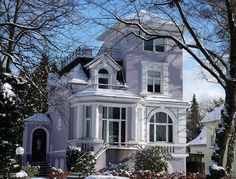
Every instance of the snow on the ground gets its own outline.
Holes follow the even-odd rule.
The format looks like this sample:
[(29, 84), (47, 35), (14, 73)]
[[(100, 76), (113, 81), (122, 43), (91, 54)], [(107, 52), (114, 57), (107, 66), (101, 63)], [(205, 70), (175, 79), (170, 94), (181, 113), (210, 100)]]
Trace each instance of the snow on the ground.
[(21, 178), (28, 177), (28, 175), (25, 171), (21, 170), (21, 171), (14, 174), (13, 173), (13, 177), (17, 178)]

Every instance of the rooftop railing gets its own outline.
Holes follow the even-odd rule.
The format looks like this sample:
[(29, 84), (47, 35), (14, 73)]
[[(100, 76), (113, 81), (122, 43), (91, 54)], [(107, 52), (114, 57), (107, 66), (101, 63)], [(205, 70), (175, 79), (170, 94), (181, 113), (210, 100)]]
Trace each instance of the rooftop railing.
[(64, 67), (77, 58), (80, 57), (94, 58), (95, 57), (103, 54), (106, 53), (114, 59), (121, 59), (121, 50), (119, 49), (114, 48), (96, 47), (81, 46), (78, 48), (72, 53), (64, 59), (61, 62), (61, 68), (63, 68)]

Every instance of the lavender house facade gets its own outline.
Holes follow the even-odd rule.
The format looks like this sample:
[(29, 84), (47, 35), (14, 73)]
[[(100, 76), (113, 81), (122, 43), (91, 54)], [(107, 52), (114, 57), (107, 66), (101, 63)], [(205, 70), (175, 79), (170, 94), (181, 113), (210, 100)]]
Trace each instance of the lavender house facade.
[[(25, 127), (23, 144), (25, 149), (24, 162), (30, 162), (41, 161), (50, 163), (50, 165), (59, 168), (66, 169), (66, 149), (68, 145), (74, 145), (81, 148), (81, 150), (92, 151), (97, 160), (96, 169), (99, 170), (105, 167), (110, 163), (116, 163), (123, 160), (133, 153), (141, 148), (156, 145), (160, 146), (161, 150), (170, 152), (173, 158), (168, 161), (168, 169), (170, 172), (177, 171), (186, 171), (186, 111), (187, 103), (182, 102), (183, 85), (182, 76), (182, 50), (177, 47), (173, 42), (168, 39), (156, 39), (148, 41), (144, 41), (129, 32), (138, 32), (138, 29), (117, 23), (113, 26), (116, 30), (109, 29), (99, 36), (98, 40), (103, 41), (103, 45), (98, 51), (96, 56), (93, 55), (92, 49), (83, 47), (76, 52), (73, 57), (65, 61), (58, 75), (52, 74), (49, 81), (50, 93), (49, 98), (50, 104), (50, 108), (47, 114), (37, 114), (25, 120)], [(167, 24), (161, 28), (157, 29), (159, 33), (174, 33), (177, 38), (179, 37), (177, 30), (172, 24)], [(158, 26), (157, 22), (146, 20), (146, 24)]]

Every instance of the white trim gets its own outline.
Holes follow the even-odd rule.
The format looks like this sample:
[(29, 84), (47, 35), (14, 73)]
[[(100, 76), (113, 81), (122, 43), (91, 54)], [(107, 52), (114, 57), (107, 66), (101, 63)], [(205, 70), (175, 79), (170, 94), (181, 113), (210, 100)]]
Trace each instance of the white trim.
[[(169, 78), (168, 69), (168, 64), (166, 63), (157, 62), (141, 61), (141, 73), (142, 77), (141, 86), (141, 90), (140, 95), (149, 95), (147, 94), (154, 95), (168, 95), (168, 82)], [(147, 78), (148, 76), (147, 72), (149, 71), (157, 71), (161, 72), (161, 82), (160, 93), (156, 93), (148, 92), (147, 89), (148, 80)]]
[(49, 132), (47, 128), (43, 127), (38, 127), (34, 128), (31, 132), (30, 139), (30, 150), (29, 154), (32, 154), (32, 145), (33, 135), (34, 131), (38, 129), (42, 129), (45, 130), (46, 134), (46, 141), (47, 139), (46, 144), (46, 156), (48, 152), (49, 154)]

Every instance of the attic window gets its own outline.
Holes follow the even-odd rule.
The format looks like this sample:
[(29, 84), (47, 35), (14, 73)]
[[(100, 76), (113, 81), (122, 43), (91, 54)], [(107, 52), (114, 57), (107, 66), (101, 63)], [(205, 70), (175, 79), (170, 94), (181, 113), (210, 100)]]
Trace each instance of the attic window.
[(104, 89), (108, 89), (109, 79), (109, 74), (107, 70), (105, 69), (100, 69), (98, 72), (98, 85), (99, 83), (98, 87)]

